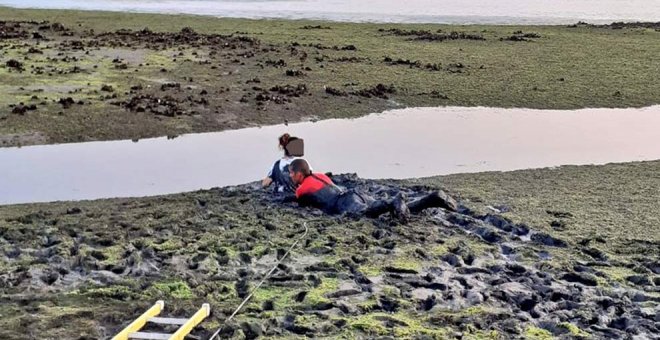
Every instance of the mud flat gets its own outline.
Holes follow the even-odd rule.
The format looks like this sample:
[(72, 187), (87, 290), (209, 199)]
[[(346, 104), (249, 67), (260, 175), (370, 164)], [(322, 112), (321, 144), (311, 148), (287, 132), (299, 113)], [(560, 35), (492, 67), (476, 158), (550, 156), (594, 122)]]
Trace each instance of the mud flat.
[(350, 219), (325, 216), (314, 210), (277, 202), (251, 184), (161, 197), (7, 206), (0, 208), (0, 337), (10, 339), (52, 338), (73, 339), (107, 338), (158, 299), (166, 299), (171, 316), (184, 316), (204, 301), (213, 304), (213, 315), (193, 333), (203, 337), (216, 329), (289, 244), (302, 233), (305, 221), (310, 227), (309, 236), (222, 335), (228, 338), (289, 338), (296, 337), (513, 339), (653, 337), (658, 331), (660, 268), (659, 161), (494, 173), (468, 174), (394, 182), (362, 180), (353, 176), (334, 176), (339, 185), (356, 185), (381, 197), (390, 197), (401, 184), (412, 197), (416, 192), (444, 187), (464, 205), (458, 213), (430, 209), (402, 226), (385, 215), (378, 219)]
[(364, 24), (306, 21), (223, 19), (207, 17), (0, 8), (0, 146), (8, 146), (169, 136), (318, 119), (355, 117), (388, 109), (421, 106), (475, 106), (568, 109), (591, 107), (639, 107), (657, 104), (660, 94), (657, 79), (660, 28), (657, 23), (621, 23), (609, 25), (517, 26), (394, 24)]

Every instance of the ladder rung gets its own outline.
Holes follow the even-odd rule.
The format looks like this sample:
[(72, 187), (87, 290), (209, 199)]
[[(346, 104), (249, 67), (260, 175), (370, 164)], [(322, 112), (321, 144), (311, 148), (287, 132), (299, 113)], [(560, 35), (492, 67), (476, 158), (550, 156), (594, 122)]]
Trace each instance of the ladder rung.
[(127, 326), (119, 333), (114, 337), (113, 336), (112, 340), (127, 340), (129, 335), (130, 334), (139, 331), (146, 323), (149, 318), (159, 315), (164, 306), (164, 301), (160, 300), (148, 310), (140, 316)]
[[(210, 315), (210, 305), (206, 303), (189, 319), (177, 318), (157, 317), (160, 313), (164, 306), (164, 301), (159, 301), (129, 325), (112, 339), (113, 340), (143, 339), (144, 340), (183, 340), (190, 332), (195, 327), (207, 317)], [(160, 324), (179, 325), (180, 327), (173, 334), (141, 332), (139, 331), (147, 322), (151, 322)]]
[(158, 340), (169, 340), (172, 335), (173, 334), (158, 333), (136, 332), (129, 334), (129, 339), (137, 339)]
[(153, 317), (148, 320), (148, 321), (153, 323), (162, 324), (177, 325), (181, 325), (185, 324), (188, 320), (187, 318), (177, 318), (157, 317)]

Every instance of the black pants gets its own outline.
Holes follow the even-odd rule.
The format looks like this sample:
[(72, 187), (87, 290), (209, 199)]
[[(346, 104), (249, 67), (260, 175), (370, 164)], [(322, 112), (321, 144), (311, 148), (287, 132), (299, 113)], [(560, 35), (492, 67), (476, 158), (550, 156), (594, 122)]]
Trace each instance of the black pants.
[(341, 214), (345, 213), (350, 214), (364, 214), (369, 208), (371, 204), (375, 201), (372, 197), (365, 193), (356, 189), (351, 189), (339, 195), (334, 205), (332, 213), (337, 214)]
[(335, 204), (333, 213), (338, 214), (343, 214), (364, 215), (371, 218), (375, 218), (390, 211), (391, 211), (392, 203), (384, 200), (377, 200), (366, 193), (356, 189), (351, 189), (341, 194), (338, 198)]
[[(337, 214), (343, 214), (343, 213), (364, 215), (371, 218), (376, 218), (385, 213), (392, 211), (393, 205), (391, 201), (377, 200), (368, 195), (368, 194), (356, 189), (352, 189), (341, 194), (338, 198), (334, 206), (332, 213)], [(448, 205), (445, 200), (438, 200), (437, 196), (427, 195), (407, 203), (407, 207), (411, 213), (418, 213), (425, 209), (433, 207), (441, 207), (446, 209), (455, 210), (455, 207)]]

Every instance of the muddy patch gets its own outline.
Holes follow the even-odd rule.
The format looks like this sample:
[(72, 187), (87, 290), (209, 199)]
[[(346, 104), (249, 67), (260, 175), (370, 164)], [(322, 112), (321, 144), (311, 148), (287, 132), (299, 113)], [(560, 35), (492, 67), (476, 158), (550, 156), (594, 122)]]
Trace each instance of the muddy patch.
[(450, 31), (452, 32), (443, 32), (443, 30), (438, 30), (434, 32), (427, 30), (404, 30), (396, 28), (386, 29), (381, 28), (377, 31), (388, 35), (409, 37), (410, 40), (418, 41), (439, 42), (457, 40), (470, 40), (481, 41), (486, 40), (482, 35), (464, 32)]
[(144, 46), (149, 49), (160, 49), (173, 48), (183, 45), (191, 45), (192, 47), (213, 46), (232, 49), (252, 47), (260, 44), (258, 39), (240, 35), (200, 34), (190, 28), (183, 28), (179, 33), (161, 32), (155, 32), (146, 28), (140, 31), (126, 30), (118, 30), (114, 32), (102, 33), (95, 36), (96, 40), (89, 43), (93, 46), (126, 47)]
[(660, 22), (616, 22), (609, 24), (591, 24), (587, 22), (581, 21), (575, 24), (567, 26), (571, 28), (584, 27), (598, 28), (617, 29), (625, 29), (638, 28), (653, 29), (660, 32)]
[(148, 50), (135, 49), (111, 48), (99, 48), (93, 51), (93, 55), (112, 60), (116, 59), (120, 59), (130, 64), (140, 64), (145, 62), (145, 58), (148, 54)]
[[(174, 314), (187, 312), (203, 301), (211, 303), (214, 313), (193, 332), (202, 337), (210, 335), (301, 234), (307, 222), (310, 234), (278, 268), (233, 323), (227, 324), (224, 337), (288, 337), (307, 335), (338, 337), (350, 335), (360, 337), (395, 336), (442, 337), (460, 333), (479, 337), (494, 332), (505, 337), (521, 337), (531, 331), (554, 336), (582, 334), (597, 337), (651, 336), (659, 331), (649, 308), (657, 308), (659, 300), (652, 294), (657, 278), (647, 272), (629, 276), (622, 282), (607, 274), (607, 266), (621, 266), (606, 259), (597, 263), (572, 262), (568, 268), (544, 256), (560, 248), (573, 253), (581, 246), (494, 214), (480, 215), (462, 206), (457, 213), (435, 208), (413, 216), (408, 224), (401, 224), (387, 213), (376, 219), (324, 215), (317, 210), (300, 208), (258, 189), (255, 184), (153, 198), (61, 203), (20, 211), (0, 210), (4, 225), (0, 226), (1, 265), (0, 288), (5, 306), (20, 313), (29, 311), (32, 305), (19, 303), (27, 296), (45, 306), (54, 304), (88, 311), (75, 315), (76, 327), (53, 324), (64, 311), (50, 306), (37, 323), (20, 322), (21, 318), (4, 321), (0, 335), (23, 339), (28, 327), (59, 332), (67, 337), (80, 332), (109, 337), (156, 299), (164, 299)], [(402, 191), (412, 199), (435, 188), (422, 186), (399, 186), (396, 182), (364, 180), (352, 175), (332, 176), (339, 186), (359, 188), (377, 198), (390, 199)]]
[[(0, 133), (0, 145), (5, 146), (23, 146), (45, 144), (49, 142), (47, 137), (41, 133), (37, 132), (31, 132), (33, 133), (4, 134)], [(3, 119), (0, 115), (0, 121)]]
[(537, 33), (533, 32), (526, 33), (522, 31), (516, 31), (511, 35), (507, 37), (501, 38), (499, 39), (502, 41), (525, 42), (535, 41), (535, 39), (537, 39), (541, 38), (541, 35)]

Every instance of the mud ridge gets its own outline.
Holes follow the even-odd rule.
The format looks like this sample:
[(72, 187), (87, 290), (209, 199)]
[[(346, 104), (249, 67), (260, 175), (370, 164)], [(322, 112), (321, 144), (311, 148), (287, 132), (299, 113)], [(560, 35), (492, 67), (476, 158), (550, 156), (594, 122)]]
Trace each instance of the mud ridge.
[[(202, 301), (212, 303), (214, 314), (193, 333), (197, 336), (208, 336), (283, 253), (293, 240), (301, 234), (303, 221), (310, 225), (310, 235), (255, 296), (253, 300), (224, 331), (225, 338), (289, 337), (293, 336), (426, 337), (496, 336), (519, 339), (533, 332), (561, 337), (588, 336), (599, 338), (651, 337), (659, 331), (655, 314), (660, 301), (656, 296), (658, 276), (649, 269), (616, 282), (607, 272), (617, 264), (580, 244), (553, 236), (493, 213), (482, 215), (463, 207), (457, 212), (429, 208), (402, 225), (387, 214), (377, 219), (325, 215), (314, 209), (300, 208), (260, 189), (254, 184), (152, 198), (70, 203), (42, 207), (6, 218), (0, 226), (1, 275), (0, 288), (3, 304), (22, 320), (0, 330), (2, 337), (24, 338), (28, 328), (48, 330), (69, 337), (81, 332), (102, 339), (110, 336), (157, 299), (166, 299), (175, 316), (184, 314)], [(377, 198), (390, 199), (402, 190), (411, 200), (436, 188), (425, 186), (402, 186), (400, 182), (363, 180), (353, 175), (334, 175), (333, 180), (340, 186), (358, 188)], [(566, 251), (580, 253), (585, 250), (599, 262), (572, 261), (568, 266), (552, 260)], [(37, 322), (30, 318), (28, 311), (40, 304), (44, 312)], [(63, 314), (77, 323), (75, 327), (56, 322)], [(651, 268), (660, 261), (653, 253), (646, 260)]]

